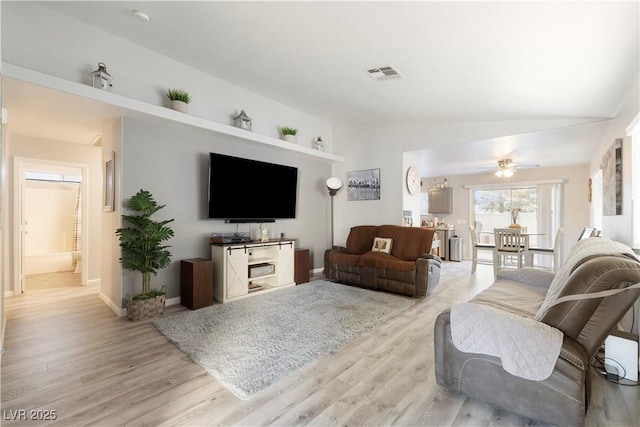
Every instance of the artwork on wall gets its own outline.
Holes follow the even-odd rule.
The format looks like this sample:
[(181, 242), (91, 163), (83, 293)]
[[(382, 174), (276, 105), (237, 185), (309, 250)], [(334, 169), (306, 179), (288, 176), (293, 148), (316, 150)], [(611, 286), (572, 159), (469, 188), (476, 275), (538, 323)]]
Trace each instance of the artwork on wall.
[(371, 169), (348, 172), (348, 201), (357, 200), (380, 200), (380, 168), (377, 169)]
[(615, 140), (609, 149), (603, 155), (601, 167), (603, 172), (603, 215), (622, 215), (622, 139), (620, 138)]
[(103, 175), (104, 185), (103, 193), (104, 201), (104, 211), (110, 212), (114, 210), (115, 200), (115, 153), (111, 151), (110, 155), (105, 158), (104, 165), (104, 177)]

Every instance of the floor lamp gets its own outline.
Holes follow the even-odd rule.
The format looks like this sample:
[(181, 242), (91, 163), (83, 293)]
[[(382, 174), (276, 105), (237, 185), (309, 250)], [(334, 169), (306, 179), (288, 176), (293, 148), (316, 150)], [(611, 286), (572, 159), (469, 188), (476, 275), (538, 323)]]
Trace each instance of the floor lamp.
[(334, 197), (337, 193), (343, 186), (342, 180), (336, 177), (330, 177), (326, 182), (327, 188), (331, 197), (331, 246), (333, 249), (334, 241), (334, 214), (333, 201)]

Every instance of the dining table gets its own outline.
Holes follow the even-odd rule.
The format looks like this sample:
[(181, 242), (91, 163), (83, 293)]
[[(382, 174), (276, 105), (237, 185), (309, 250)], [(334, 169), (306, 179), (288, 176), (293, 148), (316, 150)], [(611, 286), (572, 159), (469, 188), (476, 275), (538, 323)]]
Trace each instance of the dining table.
[[(530, 237), (544, 236), (546, 233), (537, 232), (533, 232), (521, 231), (522, 243), (524, 247), (524, 266), (531, 266), (531, 260), (529, 256), (528, 252), (530, 245)], [(478, 234), (485, 234), (489, 235), (494, 236), (494, 231), (485, 231)], [(492, 240), (494, 244), (496, 242)], [(503, 228), (508, 228), (507, 226)]]

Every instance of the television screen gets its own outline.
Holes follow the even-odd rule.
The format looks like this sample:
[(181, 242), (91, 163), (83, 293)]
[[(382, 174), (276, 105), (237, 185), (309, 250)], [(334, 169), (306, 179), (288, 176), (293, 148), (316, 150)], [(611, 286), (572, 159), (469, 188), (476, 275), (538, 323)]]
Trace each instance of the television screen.
[(265, 222), (277, 219), (290, 219), (296, 217), (297, 186), (297, 177), (298, 169), (294, 167), (236, 157), (214, 153), (210, 153), (209, 174), (208, 217), (212, 219), (223, 219), (232, 222)]

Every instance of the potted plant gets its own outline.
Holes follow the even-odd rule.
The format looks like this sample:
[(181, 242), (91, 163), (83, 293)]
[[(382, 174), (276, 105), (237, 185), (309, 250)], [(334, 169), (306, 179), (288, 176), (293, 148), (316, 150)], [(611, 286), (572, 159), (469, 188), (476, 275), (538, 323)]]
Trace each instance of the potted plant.
[(170, 99), (172, 108), (175, 110), (182, 112), (187, 113), (187, 106), (191, 101), (191, 97), (186, 91), (174, 89), (168, 89), (166, 96)]
[(296, 137), (298, 131), (296, 128), (290, 127), (281, 127), (280, 130), (281, 138), (286, 141), (291, 142), (295, 142), (295, 135)]
[(119, 238), (122, 252), (119, 260), (124, 268), (140, 272), (142, 276), (142, 294), (127, 297), (127, 310), (129, 319), (134, 321), (149, 318), (163, 313), (166, 296), (164, 290), (151, 290), (151, 274), (157, 275), (158, 270), (167, 267), (170, 263), (171, 254), (167, 248), (171, 247), (162, 243), (174, 235), (173, 231), (167, 224), (173, 221), (173, 219), (157, 221), (150, 218), (154, 214), (166, 205), (158, 205), (149, 191), (141, 190), (128, 201), (127, 208), (135, 214), (128, 215), (123, 214), (122, 218), (129, 226), (117, 229), (115, 233)]

